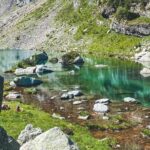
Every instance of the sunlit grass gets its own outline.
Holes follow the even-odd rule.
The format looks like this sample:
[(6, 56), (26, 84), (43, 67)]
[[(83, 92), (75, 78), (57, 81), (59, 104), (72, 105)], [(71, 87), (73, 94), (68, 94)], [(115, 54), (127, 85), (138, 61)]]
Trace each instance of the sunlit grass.
[[(73, 124), (64, 120), (60, 120), (52, 118), (50, 115), (50, 114), (44, 112), (34, 107), (27, 105), (21, 104), (18, 102), (8, 102), (10, 103), (6, 103), (12, 108), (10, 110), (6, 111), (2, 111), (0, 115), (0, 126), (4, 127), (5, 129), (8, 133), (10, 135), (17, 139), (18, 136), (21, 130), (28, 124), (32, 124), (36, 127), (39, 127), (44, 130), (44, 131), (56, 126), (60, 127), (62, 130), (66, 128), (67, 128), (71, 129), (74, 133), (74, 135), (70, 137), (79, 145), (79, 146), (81, 150), (107, 150), (112, 149), (108, 146), (112, 143), (114, 143), (114, 141), (110, 140), (106, 140), (102, 142), (99, 141), (91, 136), (90, 132), (85, 128), (78, 125)], [(16, 107), (19, 103), (20, 107), (24, 110), (21, 112), (17, 112), (15, 111)]]

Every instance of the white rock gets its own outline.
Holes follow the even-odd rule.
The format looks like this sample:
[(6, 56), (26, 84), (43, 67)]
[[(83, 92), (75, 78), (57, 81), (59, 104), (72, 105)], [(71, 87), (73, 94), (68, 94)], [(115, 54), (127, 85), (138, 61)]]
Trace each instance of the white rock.
[(32, 124), (28, 124), (25, 128), (25, 129), (21, 131), (20, 135), (18, 136), (18, 140), (17, 140), (19, 144), (23, 145), (25, 143), (29, 141), (34, 139), (34, 138), (42, 133), (42, 130), (39, 128), (33, 128), (33, 125)]
[[(139, 58), (139, 61), (146, 61), (146, 62), (150, 61), (150, 52), (145, 52), (145, 54), (140, 57), (142, 58)], [(143, 53), (144, 53), (144, 52), (143, 51)]]
[(150, 69), (146, 68), (143, 68), (140, 72), (141, 75), (145, 77), (149, 77), (150, 75)]
[(73, 105), (77, 105), (82, 104), (82, 101), (75, 101), (74, 100)]
[(74, 91), (69, 91), (68, 94), (70, 95), (79, 96), (83, 95), (81, 91), (79, 90), (72, 90)]
[(52, 117), (57, 119), (64, 120), (66, 118), (61, 116), (58, 114), (54, 113), (53, 112)]
[(104, 119), (102, 120), (109, 120), (109, 118), (110, 117), (106, 116), (101, 117)]
[(21, 98), (23, 96), (19, 93), (15, 92), (10, 92), (6, 97), (6, 99), (11, 100), (15, 100)]
[(89, 117), (89, 115), (85, 115), (87, 116), (78, 116), (78, 119), (83, 120), (87, 120)]
[(36, 67), (27, 67), (26, 69), (20, 68), (15, 70), (15, 74), (18, 75), (27, 75), (34, 74), (35, 73)]
[(150, 125), (147, 125), (146, 128), (150, 130)]
[(109, 109), (107, 105), (99, 103), (95, 103), (97, 104), (94, 104), (93, 110), (96, 112), (102, 113), (106, 113)]
[(107, 98), (103, 98), (103, 99), (96, 100), (95, 103), (100, 103), (107, 104), (111, 101)]
[(136, 99), (130, 97), (126, 97), (125, 99), (124, 97), (124, 102), (136, 102)]
[(41, 134), (35, 138), (35, 139), (28, 142), (23, 145), (20, 149), (21, 150), (79, 150), (79, 148), (69, 139), (67, 135), (62, 132), (60, 128), (56, 127), (54, 128), (53, 128)]

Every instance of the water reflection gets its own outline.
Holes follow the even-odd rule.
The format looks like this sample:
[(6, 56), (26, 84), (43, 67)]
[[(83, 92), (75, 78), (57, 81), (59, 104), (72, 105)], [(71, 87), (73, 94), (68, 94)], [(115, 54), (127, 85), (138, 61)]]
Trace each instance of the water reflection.
[[(137, 64), (130, 62), (117, 60), (115, 59), (104, 59), (93, 57), (88, 57), (85, 61), (85, 65), (79, 69), (79, 67), (72, 67), (68, 70), (61, 68), (61, 64), (53, 64), (47, 63), (47, 66), (52, 68), (55, 72), (37, 77), (44, 81), (44, 84), (40, 85), (41, 87), (46, 89), (50, 91), (51, 89), (56, 90), (69, 89), (79, 86), (86, 94), (95, 94), (100, 95), (104, 97), (108, 97), (115, 100), (122, 100), (123, 98), (128, 96), (136, 98), (144, 105), (150, 105), (150, 77), (145, 78), (141, 76), (139, 72), (142, 68), (141, 64)], [(0, 50), (0, 74), (7, 70), (14, 64), (18, 61), (22, 59), (26, 58), (32, 55), (33, 51), (29, 51), (7, 50), (9, 51)], [(105, 68), (98, 68), (94, 66), (98, 64), (104, 64), (109, 66)], [(74, 70), (75, 74), (73, 75), (68, 73), (70, 70)], [(10, 75), (10, 76), (5, 74), (5, 77), (11, 78), (14, 76)]]
[(0, 50), (0, 74), (3, 74), (3, 72), (11, 68), (11, 66), (15, 64), (17, 62), (21, 60), (31, 56), (34, 52), (35, 51), (31, 51), (27, 50), (25, 51), (21, 50), (23, 51), (19, 50)]
[[(75, 85), (78, 85), (87, 93), (100, 95), (104, 97), (108, 97), (115, 100), (120, 100), (127, 96), (133, 97), (137, 99), (142, 103), (145, 105), (150, 105), (149, 96), (150, 98), (150, 78), (145, 78), (140, 75), (139, 72), (142, 67), (141, 65), (130, 62), (123, 62), (119, 60), (110, 59), (92, 58), (85, 62), (87, 63), (79, 70), (75, 69), (76, 72), (74, 76), (71, 75), (66, 72), (64, 73), (57, 73), (57, 72), (52, 75), (48, 75), (48, 81), (49, 81), (45, 86), (50, 87), (48, 88), (60, 89), (65, 88), (63, 89), (68, 89), (72, 87), (75, 87)], [(95, 64), (104, 64), (109, 66), (110, 67), (102, 68), (97, 68), (96, 69)]]

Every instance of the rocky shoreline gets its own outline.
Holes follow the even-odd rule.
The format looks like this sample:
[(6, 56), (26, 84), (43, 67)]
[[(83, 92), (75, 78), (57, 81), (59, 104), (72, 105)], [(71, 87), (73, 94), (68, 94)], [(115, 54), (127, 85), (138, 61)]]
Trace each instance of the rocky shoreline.
[[(51, 114), (52, 117), (58, 119), (62, 120), (64, 119), (81, 125), (82, 126), (87, 127), (94, 137), (99, 138), (97, 139), (102, 139), (106, 137), (111, 137), (116, 139), (118, 144), (114, 148), (120, 149), (124, 148), (127, 143), (130, 145), (133, 138), (139, 139), (138, 141), (134, 141), (136, 144), (141, 146), (142, 148), (149, 147), (149, 134), (148, 136), (144, 134), (144, 130), (149, 126), (150, 112), (150, 108), (144, 108), (137, 103), (135, 99), (128, 97), (124, 99), (124, 102), (119, 102), (98, 96), (89, 95), (85, 95), (80, 89), (72, 89), (69, 91), (64, 90), (60, 91), (42, 91), (41, 89), (33, 88), (28, 89), (23, 87), (18, 87), (18, 85), (23, 86), (24, 81), (17, 81), (15, 78), (15, 87), (12, 88), (8, 86), (8, 83), (5, 83), (5, 95), (7, 100), (17, 100), (17, 99), (26, 104), (34, 105)], [(63, 56), (65, 63), (60, 62), (66, 65), (72, 63), (78, 62), (83, 63), (83, 59), (81, 62), (81, 57), (77, 54), (72, 57), (65, 55)], [(17, 93), (12, 93), (13, 90)], [(125, 132), (128, 135), (124, 136)], [(20, 82), (23, 84), (17, 84)], [(29, 81), (29, 83), (34, 83), (32, 82)], [(25, 81), (25, 83), (29, 80)]]

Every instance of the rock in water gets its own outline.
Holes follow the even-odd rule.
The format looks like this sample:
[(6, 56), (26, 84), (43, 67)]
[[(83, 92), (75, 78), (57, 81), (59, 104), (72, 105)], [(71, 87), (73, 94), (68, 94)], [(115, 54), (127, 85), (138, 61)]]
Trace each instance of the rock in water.
[(30, 75), (35, 73), (36, 67), (26, 67), (28, 68), (23, 69), (25, 68), (19, 68), (15, 70), (15, 75), (19, 75), (17, 76), (24, 75)]
[(80, 56), (79, 56), (75, 58), (73, 62), (74, 64), (78, 65), (79, 63), (79, 65), (84, 63), (84, 61), (82, 57)]
[(36, 67), (36, 71), (35, 72), (39, 74), (44, 74), (53, 72), (50, 68), (44, 65), (39, 65)]
[(5, 130), (1, 127), (0, 128), (0, 150), (19, 150), (20, 146), (18, 142), (13, 139), (12, 137), (8, 136)]
[(124, 97), (124, 102), (136, 102), (136, 99), (130, 97), (126, 97), (125, 99)]
[(83, 58), (79, 55), (81, 54), (77, 54), (79, 53), (72, 51), (74, 52), (70, 52), (68, 53), (63, 55), (61, 59), (63, 59), (61, 61), (62, 65), (66, 66), (75, 64), (78, 65), (82, 65), (84, 62)]
[(61, 99), (64, 100), (71, 99), (75, 97), (82, 96), (84, 94), (79, 90), (72, 90), (74, 91), (70, 91), (66, 93), (62, 94)]
[(28, 87), (40, 85), (42, 83), (44, 83), (42, 81), (34, 78), (28, 77), (16, 77), (11, 83), (11, 85), (13, 81), (16, 86)]
[(32, 56), (31, 57), (24, 60), (23, 60), (17, 64), (17, 67), (21, 68), (25, 68), (30, 66), (34, 66), (44, 64), (48, 61), (48, 56), (46, 52), (41, 52), (43, 53), (36, 54)]
[(79, 150), (79, 148), (69, 139), (67, 135), (62, 132), (60, 128), (56, 127), (54, 128), (53, 128), (41, 134), (35, 138), (35, 139), (28, 142), (23, 145), (20, 149), (21, 150)]
[(28, 124), (25, 128), (25, 129), (21, 131), (20, 135), (18, 136), (18, 140), (17, 141), (22, 145), (27, 142), (34, 139), (34, 138), (42, 133), (42, 130), (39, 128), (33, 128), (33, 125), (32, 124)]
[(141, 75), (145, 77), (149, 77), (150, 75), (150, 69), (148, 68), (143, 68), (140, 72)]

